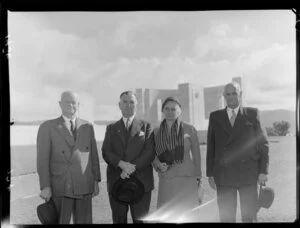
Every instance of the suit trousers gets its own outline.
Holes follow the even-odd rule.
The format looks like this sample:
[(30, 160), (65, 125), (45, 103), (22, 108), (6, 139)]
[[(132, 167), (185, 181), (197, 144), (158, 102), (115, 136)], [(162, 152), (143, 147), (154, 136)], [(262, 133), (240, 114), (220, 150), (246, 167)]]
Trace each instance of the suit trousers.
[(137, 203), (136, 204), (128, 205), (121, 204), (115, 200), (114, 199), (109, 192), (109, 200), (112, 212), (112, 217), (114, 225), (115, 224), (127, 224), (127, 219), (128, 209), (130, 208), (132, 220), (133, 220), (133, 223), (144, 223), (140, 219), (147, 215), (149, 211), (151, 200), (151, 191), (147, 191), (144, 195), (141, 200)]
[(73, 216), (73, 224), (92, 224), (92, 195), (88, 195), (81, 198), (59, 197), (52, 197), (57, 208), (59, 213), (59, 224), (70, 224), (71, 216)]
[(219, 216), (220, 222), (236, 222), (237, 200), (237, 192), (239, 193), (242, 222), (252, 222), (255, 220), (256, 216), (258, 201), (258, 194), (257, 183), (252, 185), (247, 185), (239, 187), (229, 186), (217, 186), (217, 201), (219, 209)]

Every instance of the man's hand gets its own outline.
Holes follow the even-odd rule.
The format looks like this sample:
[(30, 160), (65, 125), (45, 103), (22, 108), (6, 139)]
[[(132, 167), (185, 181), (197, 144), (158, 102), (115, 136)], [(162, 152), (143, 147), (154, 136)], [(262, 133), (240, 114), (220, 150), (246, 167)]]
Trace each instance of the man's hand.
[(94, 197), (98, 195), (99, 195), (99, 182), (97, 181), (95, 181), (94, 191), (92, 195), (92, 197)]
[(123, 171), (129, 175), (130, 175), (135, 172), (135, 169), (136, 171), (135, 165), (132, 164), (128, 162), (125, 162), (121, 160), (118, 165), (122, 170)]
[(46, 187), (43, 189), (42, 190), (40, 194), (40, 197), (46, 201), (49, 201), (52, 195), (52, 192), (50, 187)]
[(267, 175), (265, 174), (260, 173), (258, 177), (258, 184), (260, 185), (264, 185), (268, 180)]
[(130, 176), (130, 175), (123, 171), (122, 172), (120, 176), (122, 179), (129, 178)]
[(214, 179), (214, 177), (208, 177), (208, 181), (210, 186), (212, 189), (216, 190), (216, 185)]

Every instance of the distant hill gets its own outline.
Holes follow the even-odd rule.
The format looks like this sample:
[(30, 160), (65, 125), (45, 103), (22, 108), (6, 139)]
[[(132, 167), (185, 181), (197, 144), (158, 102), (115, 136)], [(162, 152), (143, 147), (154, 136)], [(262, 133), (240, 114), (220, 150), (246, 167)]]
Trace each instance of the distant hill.
[[(278, 109), (276, 110), (264, 110), (266, 111), (261, 110), (260, 113), (260, 117), (262, 125), (266, 127), (272, 127), (274, 122), (284, 120), (289, 122), (291, 126), (290, 127), (290, 132), (295, 134), (296, 132), (296, 116), (295, 111), (286, 110), (282, 109)], [(39, 125), (46, 120), (38, 120), (36, 121), (14, 121), (14, 125)], [(115, 122), (115, 120), (95, 120), (94, 123), (98, 125), (107, 125), (113, 122)]]
[(260, 117), (262, 125), (266, 127), (272, 127), (274, 122), (279, 121), (283, 121), (281, 120), (287, 121), (291, 124), (289, 131), (292, 133), (296, 133), (296, 115), (295, 111), (286, 110), (280, 109), (276, 109), (278, 110), (270, 110), (260, 111)]
[[(13, 121), (13, 125), (39, 125), (45, 121), (47, 120), (38, 120), (36, 121)], [(95, 119), (94, 124), (101, 125), (107, 125), (116, 121), (112, 120), (96, 120)]]
[(94, 124), (101, 125), (107, 125), (111, 123), (115, 122), (115, 120), (96, 120), (95, 119)]
[(13, 123), (13, 125), (39, 125), (45, 121), (46, 120), (37, 120), (35, 121), (12, 121)]

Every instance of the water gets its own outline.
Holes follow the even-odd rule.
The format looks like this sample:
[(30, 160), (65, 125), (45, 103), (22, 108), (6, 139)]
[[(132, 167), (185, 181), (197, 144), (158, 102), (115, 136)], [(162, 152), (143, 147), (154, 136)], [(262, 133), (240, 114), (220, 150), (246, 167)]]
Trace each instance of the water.
[[(16, 125), (15, 126), (11, 126), (10, 139), (10, 144), (11, 146), (20, 145), (32, 145), (36, 144), (36, 139), (39, 126), (38, 126)], [(105, 135), (106, 125), (94, 125), (95, 135), (97, 141), (103, 141)]]

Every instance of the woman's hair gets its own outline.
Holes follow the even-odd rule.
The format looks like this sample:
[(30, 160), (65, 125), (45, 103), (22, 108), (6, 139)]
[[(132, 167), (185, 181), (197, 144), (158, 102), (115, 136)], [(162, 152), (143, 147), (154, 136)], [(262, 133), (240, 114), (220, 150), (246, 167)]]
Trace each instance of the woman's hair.
[(178, 104), (181, 109), (181, 104), (177, 98), (173, 97), (167, 97), (164, 101), (162, 105), (162, 112), (165, 106), (168, 102), (174, 102)]

